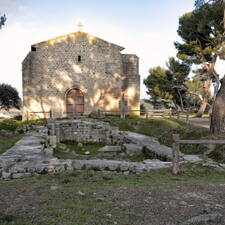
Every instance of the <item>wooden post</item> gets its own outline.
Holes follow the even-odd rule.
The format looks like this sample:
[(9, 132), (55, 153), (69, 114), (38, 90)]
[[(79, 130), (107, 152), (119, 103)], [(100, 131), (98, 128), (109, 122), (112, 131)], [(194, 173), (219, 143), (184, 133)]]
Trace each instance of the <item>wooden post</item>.
[(186, 112), (186, 121), (188, 124), (189, 120), (189, 112)]
[(52, 110), (49, 111), (50, 117), (51, 119), (52, 117)]
[(149, 117), (153, 117), (154, 112), (153, 111), (149, 111), (148, 116)]
[(180, 119), (180, 111), (178, 109), (177, 114), (177, 119)]
[(170, 107), (169, 116), (170, 120), (172, 117), (172, 109)]
[(148, 118), (148, 111), (149, 110), (145, 109), (145, 114), (147, 120)]
[(176, 175), (179, 173), (179, 159), (180, 145), (178, 141), (179, 141), (180, 137), (180, 135), (178, 134), (173, 134), (173, 139), (174, 141), (172, 150), (173, 150), (172, 168), (172, 172), (175, 176)]
[(100, 109), (98, 109), (97, 114), (98, 114), (98, 118), (102, 117), (101, 116), (101, 112)]
[(124, 94), (123, 94), (120, 101), (120, 117), (123, 119), (125, 119), (126, 115), (126, 103), (125, 99)]

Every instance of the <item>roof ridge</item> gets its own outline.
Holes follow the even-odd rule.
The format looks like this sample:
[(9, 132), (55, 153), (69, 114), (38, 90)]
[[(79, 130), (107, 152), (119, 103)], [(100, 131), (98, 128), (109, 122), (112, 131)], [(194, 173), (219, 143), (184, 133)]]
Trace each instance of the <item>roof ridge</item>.
[(90, 39), (98, 39), (102, 41), (118, 47), (118, 49), (119, 47), (121, 52), (122, 50), (126, 48), (123, 47), (113, 43), (100, 38), (88, 33), (82, 31), (78, 31), (76, 32), (71, 33), (64, 35), (58, 36), (54, 38), (49, 39), (44, 41), (33, 44), (32, 47), (36, 47), (35, 48), (45, 43), (50, 42), (54, 43), (55, 41), (59, 41), (60, 43), (60, 40), (65, 39), (69, 37), (70, 37), (81, 34), (85, 34), (85, 35), (89, 36)]

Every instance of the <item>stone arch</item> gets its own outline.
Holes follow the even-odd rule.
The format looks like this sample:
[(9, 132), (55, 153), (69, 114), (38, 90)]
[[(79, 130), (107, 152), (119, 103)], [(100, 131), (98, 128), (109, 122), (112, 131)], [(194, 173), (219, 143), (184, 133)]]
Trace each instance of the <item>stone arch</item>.
[(75, 114), (83, 114), (84, 112), (84, 92), (80, 89), (77, 87), (73, 87), (66, 91), (65, 97), (66, 109), (66, 114), (69, 116)]

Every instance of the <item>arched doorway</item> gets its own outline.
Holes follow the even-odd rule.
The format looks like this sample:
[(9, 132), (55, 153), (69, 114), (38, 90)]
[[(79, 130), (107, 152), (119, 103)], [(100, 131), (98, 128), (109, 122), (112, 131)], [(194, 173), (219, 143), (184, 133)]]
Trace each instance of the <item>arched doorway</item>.
[(80, 89), (74, 88), (67, 92), (66, 99), (66, 109), (67, 115), (77, 114), (81, 114), (84, 113), (84, 96)]

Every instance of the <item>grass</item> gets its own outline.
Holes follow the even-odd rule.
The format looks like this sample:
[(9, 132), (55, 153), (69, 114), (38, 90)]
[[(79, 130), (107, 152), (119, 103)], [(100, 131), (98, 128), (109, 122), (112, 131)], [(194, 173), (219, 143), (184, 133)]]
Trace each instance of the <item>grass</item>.
[[(157, 118), (159, 119), (146, 119), (135, 116), (127, 116), (126, 119), (121, 119), (116, 116), (111, 116), (102, 120), (108, 122), (113, 126), (119, 127), (120, 130), (131, 131), (146, 135), (156, 137), (160, 143), (165, 145), (171, 147), (173, 142), (172, 135), (176, 133), (179, 134), (181, 139), (225, 139), (225, 134), (215, 135), (211, 134), (207, 128), (195, 126), (179, 120), (163, 118), (163, 119)], [(181, 146), (181, 151), (186, 154), (203, 154), (208, 150), (207, 146), (203, 145), (191, 145), (186, 144)], [(72, 151), (75, 150), (77, 154), (82, 154), (86, 151), (92, 152), (91, 146), (88, 146), (88, 148), (79, 148), (71, 142), (68, 146)], [(142, 161), (147, 158), (144, 154), (143, 155), (126, 158), (126, 160), (133, 161)], [(59, 152), (55, 154), (61, 158), (69, 158), (71, 157), (76, 158), (70, 153), (61, 153)], [(93, 156), (96, 154), (96, 150), (100, 147), (96, 146), (97, 148), (89, 155)], [(218, 155), (213, 157), (211, 153), (211, 158), (219, 159)], [(221, 148), (219, 145), (217, 148)]]
[(11, 147), (19, 140), (23, 137), (24, 130), (24, 126), (29, 125), (34, 125), (43, 124), (44, 122), (44, 120), (42, 119), (29, 121), (25, 121), (9, 119), (3, 119), (5, 118), (1, 119), (0, 120), (0, 131), (3, 130), (4, 130), (8, 131), (8, 135), (0, 136), (0, 154), (1, 154)]
[[(172, 134), (180, 134), (180, 139), (225, 139), (225, 134), (219, 135), (214, 135), (210, 133), (208, 129), (188, 124), (182, 121), (171, 119), (164, 118), (164, 119), (143, 119), (134, 116), (130, 116), (122, 120), (116, 117), (112, 117), (104, 119), (104, 121), (109, 122), (113, 126), (118, 126), (120, 130), (131, 131), (150, 136), (156, 137), (160, 143), (165, 145), (171, 147), (173, 142)], [(200, 154), (206, 151), (207, 148), (202, 145), (181, 145), (181, 151), (185, 153), (194, 154)]]
[(23, 134), (18, 134), (8, 137), (0, 137), (0, 154), (4, 153), (5, 151), (15, 145), (16, 142), (20, 140), (23, 136)]
[[(125, 175), (111, 172), (98, 172), (90, 170), (86, 171), (73, 171), (50, 175), (39, 175), (24, 179), (7, 180), (0, 180), (0, 225), (59, 225), (63, 224), (70, 225), (128, 225), (146, 224), (151, 225), (180, 224), (188, 218), (201, 214), (202, 211), (208, 203), (210, 210), (218, 212), (223, 214), (223, 209), (218, 208), (216, 205), (225, 205), (224, 193), (225, 177), (225, 173), (216, 171), (212, 168), (198, 165), (189, 164), (181, 166), (181, 173), (177, 176), (171, 175), (171, 169), (167, 169), (153, 170), (145, 173)], [(111, 117), (105, 121), (124, 130), (129, 130), (152, 136), (157, 137), (161, 143), (171, 146), (172, 142), (172, 133), (180, 133), (182, 139), (189, 139), (222, 138), (222, 136), (214, 136), (210, 135), (207, 129), (195, 127), (180, 121), (165, 119), (142, 119), (134, 117), (129, 117), (123, 121), (115, 117)], [(55, 155), (60, 158), (73, 157), (78, 158), (71, 153), (75, 151), (76, 153), (84, 156), (84, 151), (89, 151), (91, 156), (95, 156), (98, 150), (104, 144), (86, 143), (81, 148), (72, 142), (66, 142), (67, 146), (73, 151), (69, 153), (61, 152), (56, 149)], [(12, 145), (18, 137), (14, 137), (0, 138), (0, 146)], [(142, 161), (147, 156), (142, 155), (129, 158), (130, 161)], [(182, 148), (182, 151), (193, 152), (198, 151), (193, 149), (189, 148)], [(185, 201), (187, 205), (183, 206), (179, 205), (181, 201)], [(56, 190), (51, 189), (54, 186)], [(81, 191), (84, 195), (79, 194)], [(14, 125), (10, 126), (10, 130)], [(194, 197), (190, 197), (192, 193)]]
[[(92, 142), (87, 143), (83, 143), (82, 146), (78, 146), (78, 143), (77, 143), (73, 141), (65, 141), (67, 142), (62, 142), (69, 148), (70, 152), (63, 152), (57, 147), (54, 151), (54, 156), (61, 159), (72, 159), (77, 158), (75, 159), (82, 158), (80, 159), (84, 158), (84, 159), (92, 157), (97, 155), (97, 153), (98, 149), (104, 146), (106, 146), (102, 143), (90, 143)], [(87, 154), (86, 156), (85, 152), (89, 152), (88, 156)]]
[(24, 125), (40, 125), (44, 123), (45, 121), (45, 119), (41, 119), (25, 121), (9, 119), (5, 119), (3, 118), (1, 119), (0, 120), (0, 130), (3, 130), (14, 131), (22, 129)]
[[(184, 220), (186, 215), (190, 216), (193, 212), (186, 209), (185, 216), (179, 212), (185, 209), (180, 209), (174, 208), (175, 203), (169, 207), (164, 207), (164, 213), (157, 215), (157, 208), (162, 209), (164, 201), (168, 205), (176, 191), (177, 202), (181, 201), (179, 196), (183, 196), (186, 189), (190, 192), (192, 188), (197, 192), (201, 191), (209, 194), (213, 183), (214, 191), (210, 193), (215, 196), (214, 201), (218, 202), (216, 193), (218, 186), (225, 183), (225, 174), (206, 167), (197, 166), (193, 168), (190, 165), (182, 168), (183, 173), (178, 176), (173, 176), (169, 169), (162, 169), (136, 175), (135, 174), (127, 176), (121, 174), (86, 171), (75, 171), (52, 175), (44, 175), (18, 180), (0, 181), (0, 193), (1, 205), (0, 224), (9, 225), (58, 225), (62, 224), (81, 225), (87, 224), (94, 225), (116, 224), (123, 225), (127, 224), (132, 225), (141, 224), (158, 225), (165, 224), (164, 220), (176, 219), (177, 221)], [(200, 207), (204, 207), (204, 201), (197, 200)], [(196, 199), (192, 201), (189, 197), (188, 204), (194, 204)], [(59, 188), (55, 191), (50, 189), (53, 185)], [(174, 217), (168, 216), (168, 210), (175, 215)], [(154, 224), (147, 216), (154, 217)], [(194, 210), (198, 212), (198, 207), (196, 204)], [(82, 191), (84, 195), (77, 194)], [(152, 203), (148, 203), (149, 197)]]

